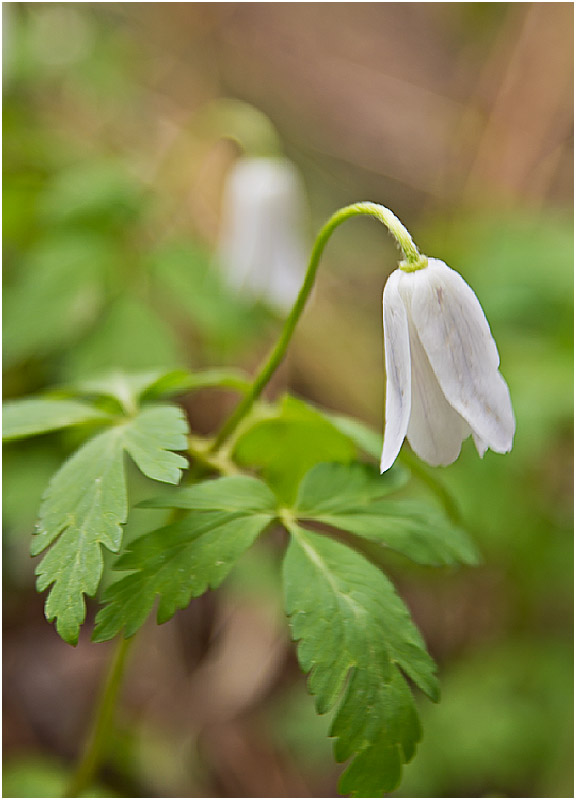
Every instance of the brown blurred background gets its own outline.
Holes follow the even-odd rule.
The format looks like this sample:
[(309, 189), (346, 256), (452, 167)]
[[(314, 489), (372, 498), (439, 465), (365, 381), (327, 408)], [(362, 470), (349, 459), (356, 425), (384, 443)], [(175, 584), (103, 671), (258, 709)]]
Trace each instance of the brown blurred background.
[[(5, 4), (5, 99), (6, 395), (18, 397), (105, 366), (147, 367), (146, 354), (193, 368), (228, 363), (253, 370), (280, 328), (273, 315), (242, 316), (237, 328), (226, 329), (214, 298), (190, 300), (185, 310), (154, 290), (148, 261), (162, 266), (162, 246), (191, 241), (209, 254), (217, 239), (222, 182), (238, 151), (227, 140), (207, 137), (199, 122), (202, 108), (219, 97), (240, 98), (264, 112), (277, 128), (285, 151), (303, 175), (310, 202), (309, 238), (336, 208), (357, 200), (381, 201), (401, 217), (424, 252), (446, 260), (476, 289), (491, 322), (519, 421), (515, 450), (506, 460), (489, 453), (482, 462), (467, 448), (456, 465), (438, 473), (452, 491), (486, 558), (477, 570), (428, 571), (393, 562), (390, 569), (441, 669), (444, 697), (438, 708), (422, 703), (425, 740), (398, 793), (402, 796), (571, 796), (571, 698), (573, 6), (569, 3), (11, 3)], [(281, 605), (278, 564), (282, 541), (275, 533), (241, 563), (222, 589), (201, 598), (163, 627), (149, 622), (135, 643), (113, 737), (96, 792), (122, 796), (197, 797), (334, 797), (340, 768), (333, 764), (325, 720), (315, 716), (289, 640)], [(44, 619), (27, 551), (37, 503), (48, 478), (73, 443), (56, 434), (23, 448), (7, 447), (5, 466), (5, 796), (57, 796), (85, 733), (110, 647), (91, 644), (86, 631), (76, 650), (63, 643)], [(382, 287), (396, 260), (393, 244), (373, 221), (358, 220), (339, 231), (327, 249), (316, 290), (275, 387), (381, 427), (383, 382), (380, 302)], [(42, 297), (35, 271), (73, 242), (107, 264), (102, 286), (95, 279), (77, 321), (77, 295), (53, 322), (44, 318), (46, 304), (64, 295), (57, 283)], [(213, 431), (234, 398), (206, 392), (184, 399), (193, 430)], [(135, 512), (131, 536), (151, 523)], [(112, 180), (104, 181), (102, 165), (114, 164)]]

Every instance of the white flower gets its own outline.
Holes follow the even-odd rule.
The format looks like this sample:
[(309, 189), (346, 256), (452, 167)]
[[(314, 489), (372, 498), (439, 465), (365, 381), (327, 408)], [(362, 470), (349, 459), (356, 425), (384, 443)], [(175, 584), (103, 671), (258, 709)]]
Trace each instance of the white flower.
[(471, 433), (480, 457), (489, 448), (498, 453), (508, 452), (512, 446), (515, 424), (508, 386), (499, 371), (499, 355), (487, 321), (476, 295), (459, 274), (437, 259), (429, 259), (426, 267), (408, 273), (399, 268), (388, 278), (383, 295), (383, 313), (386, 371), (386, 417), (381, 472), (391, 468), (406, 437), (415, 453), (432, 466), (451, 464), (458, 457), (462, 443)]
[(232, 170), (225, 187), (222, 212), (222, 221), (218, 247), (218, 260), (229, 286), (266, 302), (285, 313), (292, 305), (302, 284), (307, 264), (306, 253), (301, 234), (306, 201), (301, 181), (293, 165), (287, 159), (273, 158), (245, 158), (238, 159)]

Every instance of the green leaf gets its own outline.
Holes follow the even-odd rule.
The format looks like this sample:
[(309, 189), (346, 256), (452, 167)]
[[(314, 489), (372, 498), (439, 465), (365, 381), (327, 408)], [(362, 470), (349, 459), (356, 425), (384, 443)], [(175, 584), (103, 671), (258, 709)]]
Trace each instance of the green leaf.
[(173, 407), (150, 407), (135, 417), (93, 438), (79, 449), (53, 477), (44, 496), (39, 520), (32, 544), (32, 554), (36, 555), (52, 545), (36, 569), (38, 591), (52, 586), (46, 602), (45, 614), (49, 621), (56, 619), (57, 630), (64, 640), (72, 644), (77, 643), (79, 628), (85, 617), (84, 595), (94, 596), (102, 575), (102, 547), (117, 553), (121, 545), (122, 527), (127, 515), (127, 501), (124, 468), (124, 451), (127, 450), (147, 477), (176, 484), (187, 461), (169, 450), (185, 448), (186, 442), (186, 424), (180, 409)]
[(110, 397), (118, 400), (123, 407), (133, 409), (142, 401), (148, 401), (169, 394), (175, 394), (190, 390), (214, 387), (223, 387), (246, 391), (250, 384), (244, 373), (237, 370), (213, 369), (195, 373), (182, 369), (174, 370), (150, 370), (134, 373), (126, 373), (121, 371), (109, 372), (95, 378), (80, 381), (72, 387), (73, 391), (83, 394)]
[[(194, 509), (183, 520), (138, 538), (115, 565), (118, 570), (133, 570), (108, 588), (103, 599), (106, 604), (97, 614), (94, 641), (106, 641), (123, 629), (125, 636), (132, 636), (147, 618), (158, 595), (160, 599), (157, 615), (158, 622), (162, 623), (171, 618), (177, 609), (186, 607), (191, 599), (220, 584), (238, 559), (275, 516), (276, 500), (265, 484), (251, 477), (233, 476), (204, 482), (177, 493), (180, 504), (174, 507)], [(161, 507), (161, 501), (155, 506), (151, 502), (146, 506)]]
[(187, 445), (186, 435), (189, 428), (182, 412), (178, 407), (166, 405), (143, 408), (136, 417), (126, 425), (124, 433), (124, 446), (145, 476), (158, 481), (175, 484), (179, 482), (182, 469), (186, 468), (188, 463), (185, 457), (170, 451), (177, 450), (185, 450)]
[(379, 499), (404, 487), (410, 477), (408, 471), (396, 465), (382, 475), (373, 466), (359, 462), (353, 462), (348, 464), (330, 463), (318, 464), (305, 475), (299, 487), (295, 509), (299, 516), (315, 516), (320, 513), (332, 513), (363, 505)]
[(101, 545), (116, 553), (121, 543), (121, 524), (125, 522), (127, 513), (127, 501), (124, 477), (122, 437), (121, 429), (116, 428), (99, 435), (82, 447), (68, 460), (51, 481), (41, 507), (38, 528), (33, 541), (32, 554), (36, 555), (54, 542), (52, 547), (36, 569), (38, 592), (53, 585), (46, 602), (45, 611), (48, 621), (57, 620), (57, 630), (61, 637), (69, 643), (77, 643), (79, 628), (85, 617), (84, 594), (94, 595), (101, 577), (103, 567)]
[(382, 436), (357, 419), (341, 415), (333, 415), (331, 414), (326, 416), (336, 428), (351, 439), (359, 448), (379, 462), (381, 456), (382, 446)]
[(109, 415), (87, 404), (72, 400), (60, 400), (41, 398), (29, 398), (8, 402), (3, 405), (3, 439), (8, 440), (27, 437), (79, 424), (94, 422), (104, 422), (112, 419)]
[(171, 327), (147, 304), (134, 297), (121, 296), (108, 308), (106, 313), (96, 324), (90, 334), (79, 343), (67, 364), (67, 375), (73, 379), (89, 377), (95, 374), (113, 369), (122, 370), (140, 370), (165, 369), (166, 365), (173, 367), (178, 367), (185, 362), (185, 355)]
[(74, 235), (67, 233), (40, 242), (19, 267), (18, 279), (14, 285), (7, 286), (4, 297), (4, 330), (3, 349), (5, 364), (11, 365), (33, 356), (41, 357), (65, 346), (89, 328), (99, 311), (103, 301), (102, 277), (115, 261), (115, 253), (106, 242), (93, 235)]
[(272, 416), (258, 421), (239, 437), (233, 453), (233, 459), (239, 464), (259, 470), (266, 481), (286, 503), (293, 502), (301, 478), (314, 464), (325, 461), (349, 462), (355, 455), (355, 448), (348, 437), (338, 431), (322, 414), (296, 398), (285, 396), (280, 407)]
[(464, 531), (454, 525), (436, 508), (418, 501), (393, 501), (379, 498), (400, 486), (406, 473), (396, 467), (381, 476), (376, 470), (362, 464), (319, 464), (304, 477), (299, 489), (295, 512), (301, 518), (314, 520), (348, 532), (401, 553), (418, 563), (434, 565), (459, 563), (477, 564), (479, 557), (474, 544)]
[(218, 511), (252, 513), (268, 512), (276, 507), (277, 500), (264, 483), (256, 478), (249, 476), (231, 476), (220, 478), (216, 480), (207, 481), (177, 490), (165, 495), (143, 501), (139, 506), (149, 508), (168, 508), (204, 511)]
[(335, 737), (335, 756), (338, 761), (354, 758), (341, 780), (340, 791), (358, 796), (376, 797), (393, 790), (400, 780), (401, 766), (413, 757), (421, 732), (412, 696), (404, 678), (403, 672), (433, 700), (439, 698), (434, 664), (407, 610), (384, 574), (359, 554), (344, 545), (329, 538), (292, 526), (292, 538), (284, 562), (284, 581), (287, 610), (294, 640), (298, 642), (298, 657), (302, 669), (309, 674), (308, 684), (319, 714), (338, 706), (330, 734)]
[(173, 242), (163, 245), (149, 255), (149, 268), (160, 296), (177, 311), (183, 312), (204, 335), (208, 342), (217, 343), (220, 350), (234, 346), (261, 330), (267, 316), (263, 311), (255, 309), (237, 292), (231, 290), (223, 284), (210, 254), (193, 243), (187, 241), (183, 243)]
[(58, 173), (43, 195), (40, 210), (45, 220), (50, 224), (72, 223), (77, 226), (86, 224), (102, 229), (110, 228), (114, 229), (121, 228), (137, 219), (143, 208), (145, 200), (144, 187), (135, 176), (127, 171), (124, 161), (100, 158), (82, 161)]

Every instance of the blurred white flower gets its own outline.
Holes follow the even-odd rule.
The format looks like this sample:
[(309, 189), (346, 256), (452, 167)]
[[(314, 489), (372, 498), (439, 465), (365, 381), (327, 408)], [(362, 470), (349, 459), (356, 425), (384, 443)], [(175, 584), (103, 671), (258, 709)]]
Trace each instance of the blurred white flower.
[(231, 287), (269, 304), (284, 314), (289, 310), (296, 298), (304, 278), (307, 262), (302, 233), (306, 202), (303, 186), (294, 166), (287, 159), (246, 157), (238, 160), (229, 175), (224, 192), (222, 218), (217, 257), (225, 279)]
[(398, 269), (388, 278), (383, 295), (383, 310), (386, 375), (386, 417), (381, 472), (391, 468), (406, 437), (415, 453), (432, 466), (451, 464), (458, 457), (462, 443), (471, 433), (480, 457), (489, 448), (498, 453), (508, 452), (512, 446), (515, 424), (508, 386), (499, 371), (499, 355), (487, 321), (476, 295), (459, 274), (437, 259), (429, 259), (426, 267), (410, 272)]

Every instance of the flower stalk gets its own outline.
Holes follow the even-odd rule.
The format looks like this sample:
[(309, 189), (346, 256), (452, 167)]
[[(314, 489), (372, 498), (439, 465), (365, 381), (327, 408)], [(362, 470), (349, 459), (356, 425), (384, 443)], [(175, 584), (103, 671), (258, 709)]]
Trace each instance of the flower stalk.
[(387, 207), (371, 202), (360, 202), (340, 209), (329, 219), (320, 231), (315, 241), (302, 287), (286, 320), (281, 335), (261, 367), (254, 380), (251, 387), (232, 414), (226, 421), (215, 438), (212, 447), (213, 452), (219, 450), (233, 434), (261, 394), (284, 358), (291, 339), (313, 288), (320, 260), (328, 241), (336, 228), (349, 218), (360, 216), (372, 216), (385, 225), (405, 256), (399, 267), (410, 272), (421, 269), (427, 265), (427, 258), (420, 253), (408, 231), (396, 216)]

